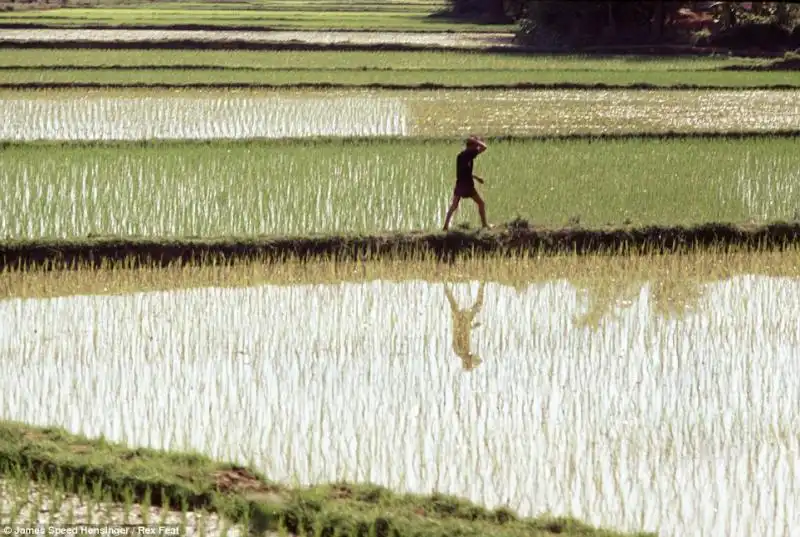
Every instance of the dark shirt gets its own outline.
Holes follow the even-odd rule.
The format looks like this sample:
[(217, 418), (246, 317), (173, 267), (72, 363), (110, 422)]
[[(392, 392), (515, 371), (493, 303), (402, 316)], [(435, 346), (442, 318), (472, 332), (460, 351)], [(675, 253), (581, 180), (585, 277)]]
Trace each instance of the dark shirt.
[(474, 160), (479, 154), (477, 150), (478, 149), (468, 148), (458, 154), (457, 159), (457, 183), (466, 184), (473, 184), (473, 164)]

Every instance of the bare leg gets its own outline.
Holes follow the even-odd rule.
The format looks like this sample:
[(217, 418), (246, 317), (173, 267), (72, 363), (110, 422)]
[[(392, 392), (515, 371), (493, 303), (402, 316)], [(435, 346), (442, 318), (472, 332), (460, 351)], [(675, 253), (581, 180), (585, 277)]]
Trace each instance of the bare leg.
[(474, 200), (477, 205), (483, 228), (489, 228), (489, 225), (487, 221), (485, 209), (485, 204), (483, 200), (476, 192), (472, 199)]
[(451, 204), (447, 212), (443, 229), (444, 231), (448, 230), (451, 219), (453, 215), (459, 206), (460, 198), (459, 196), (454, 195), (452, 199)]

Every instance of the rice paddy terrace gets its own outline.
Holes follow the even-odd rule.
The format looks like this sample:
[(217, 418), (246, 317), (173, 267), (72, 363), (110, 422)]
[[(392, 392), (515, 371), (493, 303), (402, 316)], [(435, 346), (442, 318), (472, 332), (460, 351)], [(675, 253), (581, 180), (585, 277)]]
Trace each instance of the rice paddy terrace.
[[(174, 524), (190, 535), (406, 535), (788, 537), (800, 532), (800, 376), (800, 268), (800, 76), (787, 58), (714, 56), (575, 56), (522, 53), (509, 40), (513, 27), (447, 18), (440, 1), (321, 0), (314, 9), (293, 0), (254, 0), (247, 2), (104, 2), (60, 9), (42, 3), (0, 14), (0, 369), (0, 527), (79, 523)], [(448, 234), (440, 231), (453, 186), (455, 157), (470, 133), (486, 138), (489, 148), (474, 164), (493, 230), (478, 230), (475, 206), (463, 202)]]

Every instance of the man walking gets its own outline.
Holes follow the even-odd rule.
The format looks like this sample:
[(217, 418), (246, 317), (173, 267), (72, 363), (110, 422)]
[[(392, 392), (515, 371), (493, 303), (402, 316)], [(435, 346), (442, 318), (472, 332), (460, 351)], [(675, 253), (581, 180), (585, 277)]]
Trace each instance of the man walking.
[(466, 141), (466, 146), (464, 150), (457, 155), (457, 179), (451, 204), (447, 212), (444, 225), (444, 232), (449, 229), (450, 222), (453, 215), (457, 209), (462, 198), (471, 198), (477, 205), (483, 228), (490, 228), (486, 218), (485, 209), (485, 205), (483, 200), (478, 193), (475, 187), (474, 180), (484, 185), (484, 180), (473, 174), (473, 167), (474, 159), (480, 154), (486, 150), (486, 144), (475, 136), (471, 136)]

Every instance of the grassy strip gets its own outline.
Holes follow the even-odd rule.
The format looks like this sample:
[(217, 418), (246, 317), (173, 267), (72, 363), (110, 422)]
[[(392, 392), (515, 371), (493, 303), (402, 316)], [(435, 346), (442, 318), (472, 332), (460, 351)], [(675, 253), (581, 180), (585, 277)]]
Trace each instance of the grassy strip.
[(32, 479), (45, 481), (55, 488), (63, 488), (71, 492), (84, 492), (93, 488), (102, 488), (112, 500), (166, 505), (183, 511), (205, 509), (219, 512), (234, 522), (243, 523), (256, 531), (285, 529), (293, 534), (328, 535), (424, 536), (481, 535), (503, 537), (561, 535), (612, 537), (622, 534), (592, 528), (573, 519), (559, 518), (522, 519), (506, 508), (489, 510), (452, 496), (437, 494), (427, 496), (394, 494), (385, 488), (368, 484), (335, 483), (308, 488), (292, 489), (269, 481), (256, 471), (236, 465), (216, 462), (200, 455), (189, 453), (172, 453), (142, 448), (137, 449), (70, 434), (64, 429), (31, 427), (20, 423), (4, 421), (0, 423), (0, 474), (18, 478), (26, 474)]
[(371, 235), (192, 239), (174, 240), (138, 238), (110, 238), (98, 237), (82, 239), (8, 241), (0, 243), (0, 270), (4, 269), (102, 267), (110, 263), (124, 263), (129, 267), (219, 263), (256, 259), (264, 261), (309, 260), (319, 259), (349, 261), (372, 259), (416, 259), (424, 257), (445, 261), (490, 255), (511, 256), (567, 254), (627, 254), (682, 253), (706, 249), (781, 250), (800, 243), (800, 223), (781, 222), (763, 225), (741, 225), (712, 223), (690, 227), (633, 227), (598, 229), (568, 228), (554, 230), (530, 228), (526, 221), (517, 220), (488, 231), (454, 230), (450, 232), (418, 232)]
[(712, 71), (734, 66), (745, 68), (770, 64), (770, 60), (720, 56), (698, 57), (680, 57), (624, 56), (594, 57), (574, 55), (548, 55), (492, 54), (476, 51), (464, 53), (443, 50), (412, 52), (390, 52), (376, 53), (367, 51), (353, 52), (291, 51), (267, 53), (247, 51), (205, 51), (153, 50), (145, 51), (68, 49), (54, 50), (45, 48), (8, 51), (0, 59), (0, 65), (10, 68), (23, 66), (40, 68), (108, 66), (116, 68), (128, 68), (144, 66), (159, 66), (177, 68), (184, 66), (194, 67), (278, 69), (358, 69), (399, 71), (404, 70), (433, 70), (484, 71), (497, 70), (531, 72), (548, 71), (615, 71), (645, 73), (658, 72)]
[(138, 54), (127, 51), (46, 51), (49, 61), (47, 65), (40, 63), (44, 50), (15, 50), (0, 59), (0, 83), (18, 88), (59, 87), (64, 84), (97, 87), (192, 87), (353, 87), (425, 89), (444, 89), (468, 87), (487, 89), (520, 88), (525, 89), (580, 88), (654, 89), (661, 87), (676, 89), (714, 88), (718, 89), (800, 87), (800, 74), (775, 66), (787, 65), (783, 59), (776, 62), (762, 60), (701, 58), (681, 59), (631, 57), (594, 58), (542, 56), (527, 57), (475, 52), (364, 52), (284, 51), (256, 54), (249, 51), (238, 51), (222, 55), (214, 51), (148, 51)]

